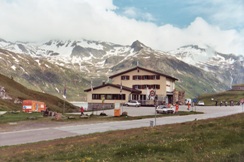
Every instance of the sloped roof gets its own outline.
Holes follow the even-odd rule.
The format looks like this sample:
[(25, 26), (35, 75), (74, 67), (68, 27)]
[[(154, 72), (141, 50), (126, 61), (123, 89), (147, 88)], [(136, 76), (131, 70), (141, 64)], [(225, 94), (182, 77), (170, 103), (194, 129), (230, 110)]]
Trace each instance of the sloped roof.
[[(120, 85), (119, 84), (115, 84), (108, 83), (104, 84), (103, 84), (99, 86), (95, 87), (93, 87), (93, 90), (99, 89), (104, 87), (109, 86), (119, 89), (120, 89)], [(122, 90), (128, 91), (132, 93), (140, 94), (142, 92), (139, 90), (127, 87), (122, 85)], [(87, 89), (85, 89), (84, 92), (88, 92), (91, 91), (91, 88)]]
[(134, 70), (140, 69), (145, 71), (153, 73), (158, 75), (163, 76), (167, 78), (169, 78), (173, 80), (178, 80), (178, 79), (168, 75), (154, 71), (148, 69), (138, 66), (135, 67), (127, 70), (113, 75), (109, 77), (111, 79), (118, 76), (125, 74)]

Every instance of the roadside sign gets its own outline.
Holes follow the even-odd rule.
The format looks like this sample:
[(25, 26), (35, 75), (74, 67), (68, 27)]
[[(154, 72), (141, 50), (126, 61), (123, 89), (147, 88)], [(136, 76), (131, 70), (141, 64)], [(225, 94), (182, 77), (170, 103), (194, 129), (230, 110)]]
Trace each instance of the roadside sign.
[(150, 96), (155, 96), (156, 94), (154, 90), (151, 90), (150, 92)]
[(198, 101), (197, 97), (196, 99), (195, 97), (193, 100), (194, 103), (197, 103)]

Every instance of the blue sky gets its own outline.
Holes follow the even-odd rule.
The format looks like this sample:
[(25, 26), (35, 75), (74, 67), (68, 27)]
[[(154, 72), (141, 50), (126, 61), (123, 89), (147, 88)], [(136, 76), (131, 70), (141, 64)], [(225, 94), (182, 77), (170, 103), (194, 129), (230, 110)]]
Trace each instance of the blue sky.
[[(149, 21), (157, 24), (158, 25), (171, 24), (175, 26), (181, 27), (185, 27), (191, 23), (198, 15), (193, 13), (190, 13), (187, 8), (185, 1), (181, 1), (169, 0), (161, 1), (163, 0), (142, 0), (138, 1), (132, 0), (114, 0), (114, 4), (119, 7), (116, 9), (116, 13), (132, 18), (136, 18), (137, 20), (144, 21)], [(130, 15), (127, 11), (129, 10), (133, 10), (133, 11), (138, 14), (136, 16), (132, 14)], [(149, 17), (145, 17), (145, 13), (148, 13)]]
[(194, 44), (204, 47), (210, 47), (220, 52), (225, 53), (244, 54), (244, 0), (0, 0), (0, 38), (11, 41), (21, 41), (44, 42), (51, 39), (70, 40), (76, 40), (83, 39), (103, 41), (126, 45), (131, 45), (133, 41), (138, 40), (154, 49), (165, 51), (173, 50), (185, 45)]
[[(114, 4), (119, 7), (115, 10), (117, 14), (122, 15), (142, 21), (147, 21), (155, 23), (158, 25), (172, 24), (173, 25), (180, 28), (185, 28), (198, 17), (200, 17), (204, 19), (211, 24), (216, 25), (224, 29), (230, 29), (234, 28), (239, 30), (244, 28), (244, 0), (114, 0)], [(129, 10), (134, 13), (130, 15)], [(150, 15), (148, 19), (146, 14)]]

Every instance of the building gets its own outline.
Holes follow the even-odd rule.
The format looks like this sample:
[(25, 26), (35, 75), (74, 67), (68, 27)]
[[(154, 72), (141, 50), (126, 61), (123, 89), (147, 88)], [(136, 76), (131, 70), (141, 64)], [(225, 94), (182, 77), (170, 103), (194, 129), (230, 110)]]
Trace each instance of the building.
[(95, 104), (101, 103), (105, 104), (124, 103), (130, 100), (137, 100), (144, 105), (153, 104), (155, 99), (162, 102), (164, 101), (167, 103), (173, 103), (175, 86), (175, 83), (178, 79), (168, 75), (151, 70), (138, 66), (130, 69), (113, 75), (109, 77), (109, 78), (112, 83), (103, 83), (102, 85), (84, 90), (87, 94), (87, 102)]

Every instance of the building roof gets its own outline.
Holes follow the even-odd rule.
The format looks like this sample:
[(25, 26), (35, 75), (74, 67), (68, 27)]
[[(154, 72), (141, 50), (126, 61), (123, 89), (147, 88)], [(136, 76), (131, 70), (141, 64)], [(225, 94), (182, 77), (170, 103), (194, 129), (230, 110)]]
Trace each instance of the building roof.
[[(95, 87), (93, 87), (93, 90), (99, 89), (104, 87), (109, 86), (119, 89), (121, 88), (121, 85), (117, 84), (105, 83), (107, 84), (103, 84), (99, 86)], [(139, 90), (127, 87), (122, 85), (122, 90), (128, 91), (132, 93), (140, 94), (142, 92)], [(84, 92), (88, 92), (91, 91), (91, 88), (87, 89), (85, 89)]]
[(149, 72), (162, 76), (167, 77), (165, 78), (169, 78), (173, 80), (178, 80), (178, 79), (168, 75), (154, 71), (147, 69), (144, 68), (139, 66), (137, 66), (133, 68), (127, 70), (113, 75), (109, 77), (111, 79), (118, 76), (122, 75), (131, 71), (139, 69)]

